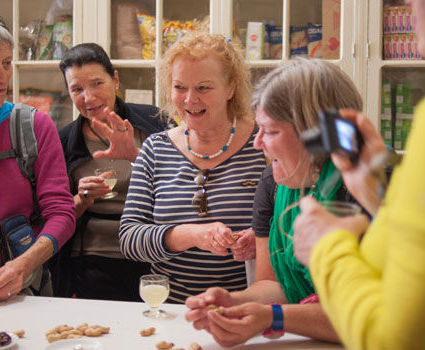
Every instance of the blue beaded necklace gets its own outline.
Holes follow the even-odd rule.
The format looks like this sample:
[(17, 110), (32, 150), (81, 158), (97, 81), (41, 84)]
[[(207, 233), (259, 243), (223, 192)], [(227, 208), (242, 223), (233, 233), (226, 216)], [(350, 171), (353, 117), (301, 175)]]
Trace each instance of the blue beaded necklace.
[(236, 123), (236, 117), (234, 117), (232, 127), (231, 129), (229, 138), (227, 142), (220, 150), (215, 153), (211, 155), (203, 155), (195, 151), (190, 147), (189, 142), (189, 129), (187, 128), (184, 133), (185, 137), (185, 145), (189, 151), (191, 153), (197, 157), (199, 158), (206, 159), (211, 159), (215, 158), (227, 150), (231, 143), (235, 133)]

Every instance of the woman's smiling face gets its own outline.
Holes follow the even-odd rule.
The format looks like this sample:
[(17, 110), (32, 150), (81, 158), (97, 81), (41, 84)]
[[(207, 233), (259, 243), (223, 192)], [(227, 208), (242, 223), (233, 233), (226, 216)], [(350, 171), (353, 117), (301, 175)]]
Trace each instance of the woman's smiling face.
[(89, 119), (97, 118), (102, 120), (104, 117), (103, 108), (108, 107), (113, 111), (116, 99), (115, 92), (119, 85), (118, 74), (115, 70), (115, 77), (111, 77), (105, 70), (103, 66), (97, 63), (84, 64), (80, 67), (76, 66), (72, 66), (66, 69), (65, 75), (69, 93), (73, 102), (81, 115)]
[(201, 59), (196, 59), (186, 56), (178, 56), (173, 63), (172, 72), (172, 88), (171, 97), (181, 119), (192, 129), (203, 129), (218, 125), (222, 122), (227, 120), (227, 107), (228, 101), (233, 95), (233, 87), (228, 83), (219, 60), (213, 57), (209, 57)]

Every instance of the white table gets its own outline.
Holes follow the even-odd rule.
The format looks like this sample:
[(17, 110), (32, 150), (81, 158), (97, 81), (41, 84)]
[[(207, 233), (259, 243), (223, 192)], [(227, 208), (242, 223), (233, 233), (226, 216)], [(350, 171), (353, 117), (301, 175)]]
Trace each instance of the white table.
[[(148, 307), (144, 303), (107, 301), (76, 299), (18, 296), (6, 302), (0, 303), (0, 330), (13, 331), (21, 329), (25, 330), (25, 337), (17, 340), (17, 345), (11, 349), (16, 350), (43, 350), (49, 344), (44, 336), (47, 331), (61, 324), (67, 324), (74, 327), (85, 322), (110, 327), (110, 333), (95, 339), (101, 342), (106, 350), (130, 350), (134, 349), (155, 350), (158, 342), (163, 340), (173, 342), (176, 348), (183, 348), (187, 349), (192, 342), (196, 342), (201, 345), (203, 350), (209, 350), (222, 349), (206, 331), (197, 331), (183, 318), (187, 308), (183, 305), (165, 304), (160, 307), (173, 315), (174, 319), (152, 320), (144, 317), (141, 312)], [(232, 349), (344, 349), (340, 346), (316, 341), (291, 334), (287, 334), (278, 340), (269, 340), (261, 336), (257, 336), (242, 346)], [(156, 334), (149, 337), (141, 337), (139, 333), (142, 328), (156, 327)]]

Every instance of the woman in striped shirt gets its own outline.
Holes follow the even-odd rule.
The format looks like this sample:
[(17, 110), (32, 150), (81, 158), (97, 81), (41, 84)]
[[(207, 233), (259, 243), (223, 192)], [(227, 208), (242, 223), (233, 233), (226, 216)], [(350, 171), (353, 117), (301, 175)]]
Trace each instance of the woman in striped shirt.
[(128, 259), (151, 262), (153, 273), (167, 275), (170, 280), (170, 295), (168, 301), (183, 303), (188, 296), (198, 294), (213, 286), (219, 286), (231, 291), (243, 290), (246, 286), (246, 274), (244, 262), (234, 260), (233, 254), (240, 260), (250, 259), (255, 251), (255, 240), (252, 230), (246, 230), (250, 227), (255, 189), (265, 165), (265, 158), (262, 152), (254, 148), (255, 126), (250, 110), (250, 76), (242, 54), (223, 36), (204, 33), (186, 35), (167, 51), (162, 61), (160, 82), (167, 112), (182, 123), (176, 128), (153, 135), (145, 141), (135, 163), (120, 228), (120, 245), (123, 253)]

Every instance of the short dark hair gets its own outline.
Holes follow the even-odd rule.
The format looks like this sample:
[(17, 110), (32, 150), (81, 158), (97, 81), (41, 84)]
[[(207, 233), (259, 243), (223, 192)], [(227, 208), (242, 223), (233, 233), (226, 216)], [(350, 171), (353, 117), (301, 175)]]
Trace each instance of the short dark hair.
[(59, 67), (63, 74), (66, 82), (66, 78), (65, 73), (67, 69), (73, 66), (81, 67), (86, 64), (95, 63), (102, 65), (107, 73), (113, 78), (114, 76), (114, 69), (110, 60), (108, 56), (102, 47), (97, 44), (93, 43), (83, 43), (77, 45), (73, 47), (65, 53), (60, 63), (59, 62)]

